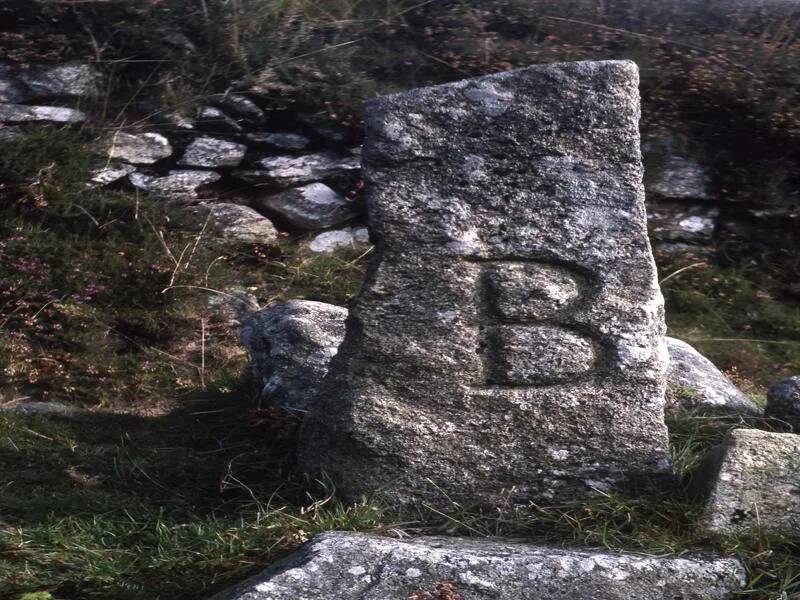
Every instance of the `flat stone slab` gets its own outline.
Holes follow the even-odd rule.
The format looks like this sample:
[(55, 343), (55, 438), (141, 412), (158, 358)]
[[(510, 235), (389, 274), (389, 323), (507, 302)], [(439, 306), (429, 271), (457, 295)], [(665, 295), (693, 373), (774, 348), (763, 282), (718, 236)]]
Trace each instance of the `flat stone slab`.
[(758, 535), (762, 532), (795, 537), (800, 536), (800, 435), (768, 432), (751, 429), (736, 429), (729, 434), (724, 444), (713, 452), (698, 479), (707, 483), (711, 488), (703, 519), (703, 526), (708, 532), (718, 535)]
[(91, 65), (83, 63), (73, 63), (50, 67), (33, 67), (20, 70), (18, 77), (24, 84), (30, 97), (40, 98), (49, 97), (78, 97), (88, 95), (94, 91), (101, 76)]
[(383, 492), (396, 503), (506, 505), (510, 502), (575, 500), (644, 480), (653, 482), (671, 475), (663, 413), (667, 362), (662, 298), (647, 235), (638, 129), (638, 72), (633, 62), (607, 61), (538, 66), (370, 100), (365, 105), (364, 177), (370, 236), (376, 245), (363, 287), (350, 312), (345, 340), (334, 360), (318, 404), (307, 417), (300, 449), (301, 467), (310, 474), (326, 474), (346, 499)]
[(218, 181), (222, 176), (218, 173), (211, 171), (179, 170), (172, 170), (165, 176), (159, 177), (136, 172), (129, 175), (129, 179), (134, 186), (152, 193), (157, 193), (177, 198), (194, 198), (197, 194), (196, 190), (201, 187)]
[(212, 168), (235, 167), (239, 165), (244, 158), (247, 149), (245, 145), (223, 139), (208, 137), (199, 137), (192, 141), (186, 149), (178, 164), (183, 166)]
[(19, 104), (0, 103), (0, 122), (7, 123), (38, 122), (71, 123), (79, 123), (86, 120), (86, 114), (78, 110), (64, 107), (52, 106), (31, 106)]
[(259, 162), (261, 169), (240, 171), (233, 174), (244, 181), (254, 184), (270, 184), (278, 186), (287, 187), (323, 180), (332, 177), (356, 171), (360, 168), (360, 159), (356, 156), (343, 156), (326, 152), (298, 157), (286, 156), (273, 157), (264, 159)]
[(296, 228), (309, 230), (326, 228), (342, 224), (359, 216), (360, 212), (357, 207), (343, 196), (324, 184), (320, 183), (315, 183), (271, 195), (261, 196), (254, 199), (253, 204), (260, 209), (277, 213), (291, 225)]
[(119, 131), (111, 135), (108, 144), (108, 156), (113, 159), (120, 159), (136, 165), (149, 165), (172, 155), (173, 149), (166, 137), (157, 133), (148, 133), (132, 134)]
[(675, 338), (665, 337), (670, 359), (668, 375), (668, 409), (697, 409), (717, 413), (733, 413), (759, 415), (764, 411), (740, 390), (709, 360), (689, 344)]
[(534, 546), (505, 540), (429, 537), (401, 540), (347, 532), (333, 532), (316, 536), (293, 555), (232, 589), (214, 596), (212, 600), (440, 600), (719, 600), (730, 598), (745, 583), (744, 570), (737, 559), (710, 557), (652, 557), (588, 550), (569, 550)]

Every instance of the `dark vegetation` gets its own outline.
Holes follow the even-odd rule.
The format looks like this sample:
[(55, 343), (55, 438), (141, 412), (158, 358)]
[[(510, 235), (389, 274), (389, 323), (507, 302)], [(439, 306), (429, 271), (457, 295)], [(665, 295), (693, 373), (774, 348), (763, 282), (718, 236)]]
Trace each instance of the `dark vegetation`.
[[(377, 498), (344, 507), (323, 484), (298, 480), (291, 467), (294, 420), (279, 412), (259, 409), (235, 328), (214, 320), (207, 307), (208, 291), (236, 284), (251, 289), (263, 305), (294, 296), (345, 304), (358, 289), (365, 257), (352, 253), (320, 258), (305, 254), (296, 237), (286, 236), (278, 247), (220, 245), (201, 223), (160, 199), (122, 190), (85, 190), (88, 171), (103, 163), (95, 142), (105, 128), (135, 124), (161, 106), (191, 113), (201, 94), (246, 84), (260, 91), (277, 109), (317, 115), (348, 128), (358, 141), (360, 100), (374, 94), (542, 62), (619, 57), (636, 59), (642, 71), (643, 135), (652, 140), (669, 139), (713, 168), (714, 185), (729, 215), (761, 207), (792, 213), (800, 186), (800, 16), (793, 3), (681, 2), (498, 0), (483, 1), (263, 0), (158, 0), (135, 2), (37, 2), (10, 0), (0, 5), (0, 50), (14, 61), (93, 60), (108, 76), (106, 89), (87, 103), (96, 119), (81, 129), (30, 127), (22, 141), (0, 146), (0, 400), (52, 399), (92, 410), (76, 420), (0, 415), (0, 599), (41, 592), (59, 599), (194, 598), (240, 578), (294, 548), (314, 532), (333, 528), (517, 536), (559, 544), (578, 544), (661, 553), (714, 547), (742, 557), (748, 568), (750, 598), (800, 597), (800, 541), (760, 537), (753, 542), (733, 539), (717, 544), (699, 537), (694, 527), (701, 508), (684, 484), (648, 500), (611, 496), (587, 505), (510, 509), (484, 515), (456, 505), (448, 514), (398, 514)], [(669, 277), (695, 261), (661, 261), (670, 333), (692, 342), (759, 400), (770, 383), (800, 371), (800, 320), (796, 221), (787, 216), (781, 228), (755, 243), (725, 242), (718, 262), (707, 261)], [(669, 422), (677, 472), (689, 478), (701, 455), (739, 421), (687, 414)], [(764, 421), (750, 426), (781, 427)]]

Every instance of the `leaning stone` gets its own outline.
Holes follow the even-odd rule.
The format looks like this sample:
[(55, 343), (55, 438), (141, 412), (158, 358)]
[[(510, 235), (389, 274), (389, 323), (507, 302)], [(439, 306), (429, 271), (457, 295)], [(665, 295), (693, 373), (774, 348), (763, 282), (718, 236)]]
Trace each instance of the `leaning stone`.
[(800, 536), (800, 471), (798, 464), (800, 453), (800, 435), (768, 432), (750, 429), (736, 429), (729, 434), (724, 445), (714, 451), (696, 479), (710, 486), (711, 490), (702, 521), (704, 529), (715, 535), (748, 535), (759, 536), (762, 532), (791, 537)]
[(211, 294), (208, 299), (207, 304), (209, 310), (215, 320), (230, 325), (238, 325), (245, 321), (260, 308), (256, 297), (248, 291), (241, 288), (228, 288)]
[(313, 476), (325, 473), (345, 499), (382, 492), (399, 504), (421, 502), (441, 506), (573, 501), (644, 480), (654, 482), (672, 477), (663, 413), (667, 362), (663, 302), (647, 237), (638, 130), (638, 72), (632, 61), (606, 61), (538, 66), (375, 99), (365, 104), (364, 169), (371, 238), (377, 242), (366, 281), (351, 311), (346, 338), (334, 360), (318, 406), (308, 415), (300, 448), (301, 468)]
[(19, 402), (10, 406), (0, 406), (0, 414), (37, 415), (69, 416), (78, 412), (73, 408), (58, 402), (54, 402), (32, 401), (33, 402)]
[(359, 157), (347, 156), (343, 157), (332, 153), (319, 153), (299, 157), (283, 156), (264, 159), (258, 164), (264, 169), (240, 172), (238, 176), (247, 182), (256, 184), (265, 183), (286, 187), (317, 181), (353, 172), (360, 168)]
[(299, 134), (289, 133), (272, 133), (267, 132), (263, 133), (249, 133), (244, 135), (249, 142), (266, 144), (284, 150), (302, 150), (310, 145), (311, 140), (305, 136)]
[(38, 98), (53, 97), (77, 97), (89, 95), (94, 91), (100, 74), (87, 64), (67, 64), (49, 68), (35, 67), (21, 70), (19, 74), (20, 79), (28, 89), (32, 97)]
[(166, 176), (160, 177), (152, 176), (137, 172), (130, 175), (129, 179), (134, 186), (152, 193), (160, 194), (176, 198), (196, 198), (196, 190), (202, 186), (218, 181), (222, 176), (212, 171), (173, 170)]
[(215, 133), (240, 133), (243, 129), (241, 125), (217, 108), (211, 107), (203, 107), (200, 111), (198, 118), (205, 125), (207, 129), (211, 129)]
[(323, 303), (303, 300), (291, 300), (258, 312), (246, 321), (241, 332), (241, 340), (251, 357), (254, 376), (261, 386), (264, 399), (272, 405), (298, 411), (306, 411), (315, 401), (322, 380), (327, 372), (331, 357), (335, 355), (344, 335), (345, 320), (347, 316), (346, 308)]
[(136, 167), (132, 165), (124, 163), (113, 165), (93, 171), (92, 174), (89, 187), (104, 186), (109, 185), (122, 179), (136, 171)]
[(324, 232), (319, 234), (311, 240), (308, 247), (312, 252), (323, 253), (331, 253), (343, 248), (354, 248), (367, 245), (369, 241), (368, 231), (365, 227), (353, 228), (348, 227), (343, 229)]
[(358, 216), (359, 212), (353, 203), (321, 182), (308, 185), (276, 194), (258, 197), (254, 200), (254, 204), (258, 209), (277, 213), (290, 224), (294, 227), (307, 230), (320, 229), (335, 226), (353, 219)]
[(248, 120), (258, 122), (263, 120), (264, 116), (264, 112), (253, 102), (244, 96), (236, 94), (214, 94), (207, 98), (208, 102), (216, 105), (234, 115)]
[(667, 409), (698, 409), (719, 413), (733, 413), (759, 415), (763, 412), (751, 399), (726, 378), (724, 374), (709, 360), (687, 343), (671, 337), (665, 337), (670, 360), (667, 378), (668, 385), (667, 402)]
[(710, 179), (705, 169), (698, 162), (676, 156), (668, 158), (657, 178), (649, 187), (648, 191), (654, 195), (663, 198), (677, 200), (711, 200), (710, 185)]
[(124, 160), (133, 164), (142, 165), (152, 164), (160, 160), (170, 157), (174, 151), (166, 137), (157, 133), (130, 134), (118, 130), (110, 138), (108, 142), (108, 156), (111, 158)]
[(247, 149), (245, 145), (217, 138), (207, 137), (200, 137), (191, 142), (178, 164), (184, 166), (217, 168), (238, 166), (244, 158)]
[(738, 559), (709, 556), (656, 557), (596, 550), (577, 550), (537, 546), (501, 539), (428, 537), (397, 539), (347, 532), (331, 532), (318, 535), (289, 557), (233, 588), (214, 596), (212, 600), (424, 600), (428, 599), (473, 600), (664, 600), (668, 598), (686, 600), (721, 600), (731, 598), (745, 584), (745, 572)]
[(6, 103), (4, 104), (0, 103), (0, 123), (43, 122), (66, 123), (79, 123), (85, 121), (87, 117), (84, 113), (78, 110), (64, 107), (48, 106), (32, 106)]
[(773, 384), (769, 389), (765, 411), (766, 415), (772, 417), (783, 420), (794, 425), (800, 425), (800, 376), (795, 376)]
[(248, 244), (273, 244), (277, 241), (278, 233), (271, 221), (250, 207), (229, 203), (215, 203), (204, 206), (208, 211), (209, 219), (215, 229), (223, 239)]

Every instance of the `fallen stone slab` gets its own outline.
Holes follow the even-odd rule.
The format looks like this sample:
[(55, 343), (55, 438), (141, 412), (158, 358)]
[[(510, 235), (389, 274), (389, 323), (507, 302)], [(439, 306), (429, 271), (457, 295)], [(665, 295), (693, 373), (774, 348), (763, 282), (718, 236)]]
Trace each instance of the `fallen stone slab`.
[(246, 133), (244, 138), (253, 143), (267, 144), (273, 147), (283, 150), (302, 150), (306, 148), (311, 144), (311, 140), (307, 137), (299, 134), (291, 133), (280, 133), (259, 132), (255, 133)]
[(710, 189), (710, 178), (705, 168), (696, 161), (678, 156), (670, 156), (666, 160), (659, 174), (648, 188), (648, 192), (660, 198), (685, 201), (690, 200), (708, 200), (712, 197)]
[(217, 181), (222, 177), (218, 173), (211, 171), (172, 170), (165, 176), (159, 177), (136, 172), (129, 175), (130, 182), (136, 187), (152, 193), (160, 194), (178, 199), (183, 198), (193, 198), (197, 196), (197, 189)]
[(183, 166), (212, 168), (235, 167), (239, 165), (244, 158), (247, 149), (245, 145), (222, 139), (210, 137), (199, 137), (192, 141), (186, 149), (178, 164)]
[(316, 399), (320, 385), (328, 370), (329, 364), (343, 338), (347, 308), (324, 303), (304, 300), (291, 300), (257, 312), (244, 323), (241, 333), (241, 341), (250, 354), (254, 377), (260, 383), (264, 400), (271, 405), (297, 411), (307, 411)]
[(32, 67), (21, 69), (18, 74), (18, 78), (26, 86), (28, 98), (40, 99), (50, 97), (77, 97), (86, 96), (95, 91), (97, 83), (101, 76), (91, 65), (83, 63), (73, 63), (49, 67)]
[(360, 158), (355, 156), (341, 156), (331, 153), (319, 153), (299, 157), (285, 156), (273, 157), (264, 159), (258, 162), (262, 169), (236, 172), (233, 174), (248, 183), (257, 184), (270, 184), (283, 187), (288, 187), (317, 181), (357, 171), (360, 167)]
[(64, 107), (50, 106), (31, 106), (18, 104), (4, 103), (0, 103), (0, 123), (44, 122), (63, 123), (79, 123), (86, 120), (86, 114), (78, 110)]
[(246, 206), (230, 203), (214, 203), (203, 206), (208, 212), (210, 221), (215, 231), (224, 239), (241, 243), (252, 244), (274, 244), (277, 240), (279, 234), (270, 220), (252, 208)]
[(348, 532), (331, 532), (316, 536), (291, 556), (233, 588), (214, 596), (212, 600), (528, 600), (720, 600), (732, 598), (745, 582), (745, 571), (737, 559), (716, 557), (655, 557), (590, 550), (576, 550), (541, 547), (500, 539), (426, 537), (401, 540)]
[(714, 450), (695, 479), (710, 491), (702, 522), (704, 529), (713, 535), (747, 535), (758, 536), (762, 532), (794, 537), (800, 535), (800, 435), (785, 433), (775, 433), (751, 429), (736, 429), (729, 433), (724, 444)]
[(278, 214), (294, 227), (308, 230), (321, 229), (338, 225), (358, 217), (360, 213), (357, 206), (323, 183), (315, 183), (275, 194), (256, 197), (253, 201), (254, 206), (260, 210), (272, 211)]
[(172, 155), (173, 149), (168, 139), (160, 134), (151, 132), (135, 134), (117, 131), (108, 139), (108, 156), (113, 159), (120, 159), (136, 165), (147, 165), (155, 163)]
[(350, 311), (345, 339), (333, 361), (318, 402), (306, 418), (299, 450), (300, 468), (312, 476), (326, 473), (342, 497), (352, 499), (380, 492), (397, 504), (508, 506), (512, 503), (573, 501), (617, 489), (669, 481), (671, 473), (664, 413), (667, 362), (663, 302), (647, 235), (638, 128), (638, 71), (628, 60), (543, 65), (372, 99), (365, 104), (364, 180), (371, 238), (377, 241), (366, 280)]
[(323, 232), (314, 237), (308, 245), (310, 251), (318, 253), (332, 253), (339, 249), (348, 248), (356, 248), (365, 246), (369, 244), (369, 235), (366, 227), (360, 227), (354, 228), (348, 227), (343, 229)]
[(672, 410), (681, 409), (698, 409), (718, 413), (734, 413), (754, 415), (762, 414), (762, 409), (732, 383), (714, 364), (686, 342), (670, 337), (665, 337), (670, 360), (667, 378), (668, 385), (667, 400), (667, 408)]
[(89, 187), (101, 186), (105, 186), (118, 181), (128, 176), (136, 171), (136, 167), (132, 165), (124, 163), (110, 165), (92, 172)]
[(794, 376), (773, 384), (769, 389), (765, 411), (766, 415), (772, 417), (780, 419), (794, 425), (800, 425), (800, 376)]

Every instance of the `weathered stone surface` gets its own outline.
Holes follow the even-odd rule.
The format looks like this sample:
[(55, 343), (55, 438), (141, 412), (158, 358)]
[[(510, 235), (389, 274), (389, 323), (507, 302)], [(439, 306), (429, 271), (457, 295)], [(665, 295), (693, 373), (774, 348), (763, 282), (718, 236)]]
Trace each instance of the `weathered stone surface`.
[(261, 311), (246, 321), (242, 329), (241, 338), (251, 357), (254, 376), (262, 385), (262, 395), (270, 404), (293, 410), (306, 411), (314, 404), (319, 391), (319, 387), (328, 370), (329, 364), (344, 336), (347, 308), (318, 302), (301, 300), (290, 300)]
[(276, 133), (264, 132), (262, 133), (249, 133), (244, 135), (246, 139), (254, 143), (263, 143), (284, 150), (302, 150), (306, 148), (310, 145), (311, 141), (308, 137), (299, 134), (289, 133)]
[(649, 187), (648, 192), (659, 197), (677, 200), (707, 200), (711, 198), (710, 187), (710, 178), (703, 167), (695, 161), (678, 156), (670, 156), (666, 161), (661, 171)]
[(238, 325), (245, 321), (260, 308), (256, 297), (245, 289), (239, 288), (228, 288), (211, 294), (208, 299), (207, 305), (214, 319), (221, 322), (231, 325)]
[(401, 540), (348, 532), (333, 532), (318, 535), (289, 557), (232, 589), (214, 596), (213, 600), (421, 600), (429, 599), (496, 600), (714, 600), (732, 598), (745, 582), (744, 569), (737, 559), (714, 557), (650, 557), (621, 553), (541, 547), (500, 539), (426, 537)]
[(275, 194), (257, 197), (254, 201), (254, 205), (261, 210), (267, 210), (276, 212), (293, 226), (302, 229), (319, 229), (335, 226), (353, 219), (359, 215), (359, 211), (355, 205), (323, 183), (315, 183)]
[(74, 109), (64, 107), (50, 106), (32, 106), (8, 103), (0, 103), (0, 122), (10, 123), (33, 122), (78, 123), (82, 122), (86, 120), (86, 115), (81, 111)]
[(312, 239), (308, 247), (312, 252), (323, 253), (331, 253), (341, 248), (353, 248), (369, 244), (368, 230), (364, 227), (352, 228), (348, 227), (343, 229), (324, 232), (319, 234)]
[(234, 115), (252, 121), (258, 122), (264, 119), (264, 113), (256, 104), (246, 97), (238, 94), (215, 94), (208, 97), (209, 102), (216, 105)]
[(203, 207), (208, 210), (209, 218), (214, 228), (223, 238), (237, 242), (253, 244), (272, 244), (277, 241), (278, 233), (271, 221), (252, 208), (245, 206), (229, 203), (214, 203)]
[(93, 92), (100, 75), (91, 65), (80, 63), (73, 63), (48, 68), (42, 67), (33, 67), (19, 70), (18, 76), (27, 88), (28, 98), (65, 97), (78, 97), (87, 95)]
[(800, 535), (800, 435), (768, 432), (751, 429), (736, 429), (729, 434), (724, 445), (713, 452), (698, 479), (709, 485), (711, 490), (703, 519), (704, 528), (712, 534), (758, 535), (759, 531), (794, 536)]
[(91, 187), (108, 185), (122, 179), (136, 171), (136, 167), (132, 165), (124, 163), (110, 165), (92, 172), (89, 186)]
[(197, 196), (196, 189), (219, 180), (222, 176), (212, 171), (172, 170), (166, 176), (160, 177), (148, 175), (141, 173), (132, 173), (128, 178), (134, 186), (152, 193), (158, 193), (177, 198), (193, 198)]
[(108, 154), (110, 158), (121, 159), (133, 164), (142, 165), (152, 164), (160, 160), (167, 158), (172, 155), (173, 149), (166, 137), (157, 133), (149, 133), (131, 134), (117, 130), (110, 138), (108, 142)]
[(245, 145), (218, 138), (206, 137), (198, 137), (190, 143), (178, 164), (185, 166), (217, 168), (238, 166), (245, 156), (247, 149)]
[(732, 383), (725, 376), (714, 364), (690, 345), (678, 339), (666, 337), (670, 361), (667, 379), (668, 384), (667, 405), (669, 409), (701, 409), (718, 413), (762, 414), (762, 410), (745, 394)]
[(772, 385), (769, 389), (765, 411), (768, 416), (774, 417), (788, 422), (794, 425), (800, 425), (800, 376), (793, 376), (793, 377), (783, 380)]
[(234, 174), (248, 183), (258, 184), (264, 183), (287, 187), (321, 180), (359, 170), (359, 158), (354, 156), (341, 156), (331, 153), (320, 153), (297, 157), (285, 156), (266, 158), (259, 163), (263, 169), (242, 171)]
[(308, 473), (327, 473), (347, 498), (382, 491), (398, 503), (417, 500), (487, 504), (579, 498), (641, 478), (651, 480), (671, 472), (663, 417), (666, 361), (662, 299), (647, 238), (639, 153), (637, 71), (634, 63), (609, 61), (540, 66), (367, 101), (364, 167), (371, 237), (377, 244), (365, 283), (348, 320), (347, 336), (334, 362), (318, 407), (308, 417), (301, 447), (301, 464)]

